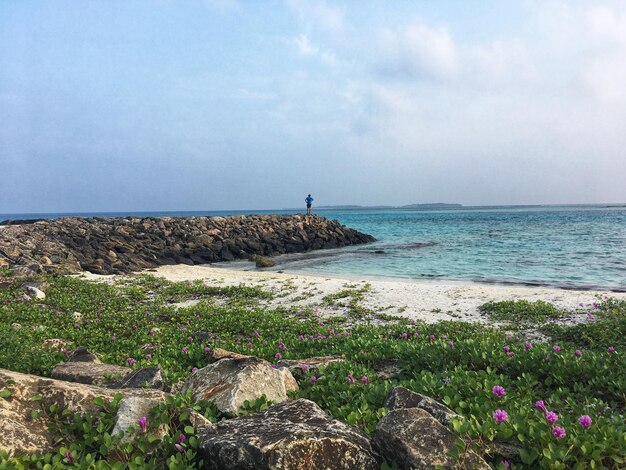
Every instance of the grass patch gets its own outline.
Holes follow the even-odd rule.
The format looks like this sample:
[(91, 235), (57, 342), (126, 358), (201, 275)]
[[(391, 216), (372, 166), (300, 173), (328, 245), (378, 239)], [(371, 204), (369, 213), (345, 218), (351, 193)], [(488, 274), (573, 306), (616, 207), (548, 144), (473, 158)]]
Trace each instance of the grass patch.
[[(158, 365), (164, 369), (166, 381), (171, 384), (187, 376), (193, 367), (204, 368), (210, 361), (204, 347), (218, 347), (275, 361), (277, 351), (287, 360), (323, 355), (343, 356), (347, 362), (332, 364), (315, 372), (307, 372), (295, 396), (313, 400), (332, 415), (371, 434), (386, 411), (383, 406), (386, 394), (398, 384), (442, 401), (467, 418), (452, 427), (479, 452), (485, 452), (490, 442), (501, 441), (519, 446), (523, 451), (511, 461), (520, 468), (588, 468), (592, 467), (622, 468), (626, 458), (625, 436), (626, 344), (617, 340), (626, 337), (625, 303), (607, 299), (599, 302), (596, 319), (579, 326), (552, 330), (554, 343), (534, 342), (521, 335), (512, 336), (481, 324), (446, 321), (429, 324), (391, 317), (385, 325), (347, 325), (344, 318), (321, 320), (314, 315), (292, 316), (289, 309), (261, 309), (253, 303), (270, 295), (261, 289), (246, 287), (209, 287), (196, 283), (170, 283), (147, 275), (110, 285), (65, 277), (47, 277), (46, 299), (42, 302), (23, 299), (20, 281), (13, 279), (0, 285), (0, 367), (48, 376), (54, 365), (66, 359), (62, 351), (42, 350), (43, 341), (54, 337), (67, 341), (69, 349), (84, 345), (107, 363), (126, 365), (129, 356), (137, 360), (134, 368)], [(56, 454), (36, 457), (31, 466), (57, 463), (60, 469), (66, 451), (86, 469), (96, 461), (107, 461), (126, 469), (109, 445), (110, 422), (115, 410), (103, 410), (99, 417), (62, 417), (63, 439)], [(185, 440), (185, 460), (174, 447), (177, 437), (188, 428), (185, 396), (178, 396), (150, 414), (168, 424), (169, 433), (157, 442), (145, 443), (148, 454), (174, 463), (172, 468), (199, 467), (191, 439)], [(494, 318), (512, 321), (557, 318), (563, 313), (546, 303), (516, 302), (487, 304), (485, 312)], [(532, 404), (543, 399), (550, 410), (555, 410), (568, 436), (557, 440), (543, 416)], [(341, 290), (326, 302), (360, 306), (370, 288), (366, 286)], [(175, 309), (171, 301), (218, 296), (226, 301), (222, 307), (203, 302), (190, 307)], [(377, 376), (376, 364), (396, 360), (403, 372), (393, 380)], [(506, 410), (510, 419), (498, 425), (491, 416), (496, 409)], [(577, 423), (580, 415), (591, 415), (594, 424), (587, 430)], [(0, 468), (16, 466), (20, 461), (0, 455)], [(506, 396), (499, 398), (490, 391), (496, 384), (506, 388)], [(213, 419), (221, 419), (207, 403), (200, 409)], [(259, 397), (247, 410), (263, 409), (267, 404)], [(148, 358), (142, 349), (147, 343), (155, 348)], [(124, 458), (136, 459), (138, 450), (131, 449)], [(606, 350), (611, 341), (618, 351), (611, 353)], [(487, 454), (496, 467), (500, 458)], [(87, 431), (79, 431), (88, 419)], [(82, 313), (78, 321), (73, 312)], [(583, 350), (580, 357), (573, 352)]]

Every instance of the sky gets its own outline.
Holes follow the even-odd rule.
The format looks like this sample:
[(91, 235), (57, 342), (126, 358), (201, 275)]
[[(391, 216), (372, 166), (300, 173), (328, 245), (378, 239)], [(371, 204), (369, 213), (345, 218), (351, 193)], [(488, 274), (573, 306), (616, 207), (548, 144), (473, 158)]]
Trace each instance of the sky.
[(310, 192), (318, 205), (353, 204), (369, 205), (443, 202), (473, 205), (588, 203), (626, 203), (626, 2), (619, 0), (508, 0), (389, 1), (235, 0), (1, 0), (0, 5), (0, 213), (276, 209), (302, 206)]

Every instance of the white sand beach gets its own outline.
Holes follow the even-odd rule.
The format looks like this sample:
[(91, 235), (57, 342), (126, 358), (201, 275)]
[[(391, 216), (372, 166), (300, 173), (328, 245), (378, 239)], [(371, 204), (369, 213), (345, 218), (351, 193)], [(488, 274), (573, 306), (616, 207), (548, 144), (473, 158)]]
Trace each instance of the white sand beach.
[[(626, 299), (626, 293), (608, 293), (597, 291), (566, 290), (554, 288), (443, 282), (413, 281), (381, 279), (359, 279), (328, 275), (314, 275), (299, 273), (283, 273), (255, 270), (235, 270), (227, 267), (172, 265), (150, 270), (149, 274), (175, 281), (203, 280), (207, 285), (218, 286), (245, 285), (261, 287), (276, 294), (273, 299), (266, 301), (264, 305), (270, 308), (281, 306), (311, 307), (321, 315), (336, 315), (344, 313), (348, 309), (339, 305), (324, 306), (324, 297), (349, 289), (359, 289), (369, 285), (369, 289), (359, 305), (375, 312), (390, 315), (400, 315), (412, 319), (434, 322), (441, 320), (486, 321), (477, 308), (485, 302), (524, 299), (531, 301), (542, 300), (568, 310), (576, 310), (581, 303), (586, 306), (596, 301), (596, 295), (609, 295), (616, 298)], [(104, 280), (112, 276), (99, 276), (86, 273), (87, 278)], [(586, 313), (582, 312), (577, 318), (568, 320), (582, 321), (586, 320)]]

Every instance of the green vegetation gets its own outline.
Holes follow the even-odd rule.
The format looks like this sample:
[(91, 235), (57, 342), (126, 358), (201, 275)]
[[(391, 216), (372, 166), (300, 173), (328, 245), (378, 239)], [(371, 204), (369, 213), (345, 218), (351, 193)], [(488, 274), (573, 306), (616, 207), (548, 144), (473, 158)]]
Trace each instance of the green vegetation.
[(492, 320), (505, 322), (509, 323), (509, 326), (517, 324), (526, 327), (532, 324), (537, 324), (562, 317), (566, 313), (558, 309), (552, 304), (542, 301), (531, 302), (524, 300), (510, 301), (490, 302), (480, 306), (481, 313), (485, 314)]
[[(342, 356), (347, 360), (305, 373), (296, 396), (313, 400), (333, 416), (372, 434), (378, 421), (387, 411), (382, 407), (387, 393), (398, 384), (441, 401), (467, 419), (451, 423), (452, 429), (500, 468), (502, 459), (492, 450), (497, 443), (514, 444), (521, 449), (510, 461), (512, 468), (623, 468), (626, 463), (626, 353), (626, 303), (604, 298), (593, 309), (593, 320), (579, 311), (585, 322), (574, 326), (542, 326), (543, 331), (553, 335), (552, 341), (533, 342), (519, 333), (513, 337), (496, 328), (460, 322), (440, 322), (430, 325), (385, 315), (385, 324), (348, 326), (344, 319), (322, 318), (310, 309), (293, 316), (287, 308), (265, 310), (258, 308), (258, 301), (272, 296), (258, 287), (208, 287), (198, 283), (172, 283), (149, 276), (121, 278), (114, 286), (65, 277), (48, 277), (45, 302), (24, 299), (19, 280), (6, 277), (0, 287), (0, 368), (48, 376), (54, 365), (66, 359), (62, 351), (41, 349), (44, 339), (57, 338), (67, 341), (69, 350), (84, 345), (107, 363), (126, 365), (129, 357), (137, 361), (133, 368), (160, 365), (171, 385), (210, 362), (205, 347), (218, 347), (275, 361), (278, 351), (285, 360), (324, 355)], [(58, 410), (41, 410), (58, 415), (59, 434), (64, 439), (55, 455), (11, 460), (0, 454), (0, 468), (76, 466), (82, 468), (144, 468), (133, 462), (148, 451), (152, 462), (165, 461), (171, 469), (199, 466), (188, 409), (193, 408), (213, 421), (223, 419), (211, 403), (192, 405), (189, 396), (179, 395), (153, 410), (149, 422), (165, 424), (165, 437), (125, 445), (110, 436), (117, 403), (103, 403), (99, 417), (77, 417)], [(499, 321), (527, 319), (531, 323), (559, 318), (564, 314), (550, 304), (519, 301), (487, 304), (481, 309)], [(330, 305), (342, 302), (358, 306), (370, 287), (348, 288), (325, 300)], [(386, 379), (376, 374), (379, 363), (395, 360), (403, 371), (398, 378)], [(559, 416), (557, 423), (549, 424), (544, 413), (534, 406), (538, 399)], [(246, 413), (264, 409), (270, 404), (263, 397), (244, 406)], [(171, 303), (193, 299), (201, 301), (193, 306), (178, 309)], [(494, 417), (495, 410), (504, 410), (509, 417), (499, 425)], [(175, 445), (181, 433), (187, 434), (182, 453)], [(577, 421), (586, 414), (593, 422), (587, 429)], [(565, 437), (554, 435), (556, 427), (564, 428)], [(502, 397), (493, 391), (496, 385), (505, 388)]]

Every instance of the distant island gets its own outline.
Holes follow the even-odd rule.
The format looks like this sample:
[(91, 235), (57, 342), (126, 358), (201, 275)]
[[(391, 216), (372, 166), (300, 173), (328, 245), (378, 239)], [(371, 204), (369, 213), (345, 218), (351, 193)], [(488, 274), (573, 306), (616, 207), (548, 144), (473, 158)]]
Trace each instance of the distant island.
[[(399, 206), (391, 206), (383, 205), (373, 206), (351, 205), (340, 205), (318, 206), (315, 210), (431, 210), (452, 209), (456, 209), (464, 207), (462, 204), (450, 203), (425, 203), (421, 204), (411, 204)], [(284, 209), (287, 210), (300, 210), (296, 208)]]

